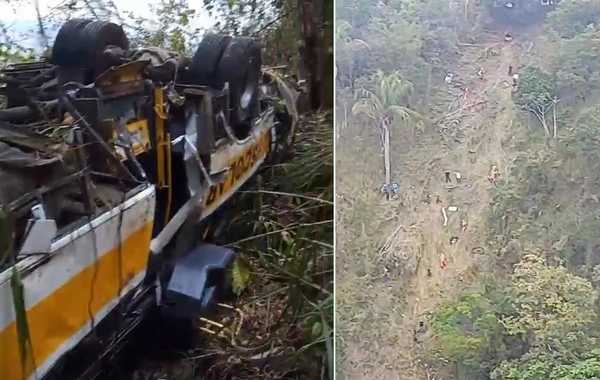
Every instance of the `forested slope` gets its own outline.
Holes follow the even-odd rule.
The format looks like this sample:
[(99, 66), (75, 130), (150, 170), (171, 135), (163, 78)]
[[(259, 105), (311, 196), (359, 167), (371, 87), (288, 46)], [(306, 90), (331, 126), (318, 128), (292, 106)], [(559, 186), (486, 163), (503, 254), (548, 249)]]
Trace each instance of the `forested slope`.
[[(600, 379), (597, 291), (600, 258), (598, 234), (599, 159), (597, 145), (600, 119), (597, 107), (599, 83), (597, 14), (600, 9), (599, 1), (560, 2), (545, 20), (518, 27), (492, 22), (488, 5), (471, 2), (433, 2), (390, 1), (383, 4), (342, 1), (337, 13), (338, 83), (344, 94), (338, 98), (337, 187), (340, 194), (338, 221), (338, 295), (339, 373), (343, 378), (462, 379)], [(387, 201), (378, 191), (384, 179), (379, 123), (391, 121), (391, 172), (400, 189), (398, 198)], [(450, 172), (451, 182), (446, 184), (445, 171)]]

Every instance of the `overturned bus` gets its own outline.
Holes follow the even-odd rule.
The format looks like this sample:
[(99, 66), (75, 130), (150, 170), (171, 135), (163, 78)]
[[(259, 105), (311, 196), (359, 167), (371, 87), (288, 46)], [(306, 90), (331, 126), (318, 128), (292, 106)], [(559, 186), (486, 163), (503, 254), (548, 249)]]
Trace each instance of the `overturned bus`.
[(132, 49), (121, 27), (109, 22), (73, 19), (61, 26), (48, 61), (10, 65), (2, 73), (3, 92), (8, 107), (0, 111), (0, 380), (71, 378), (60, 374), (69, 353), (87, 342), (92, 334), (94, 343), (72, 378), (95, 378), (99, 363), (151, 309), (162, 308), (181, 316), (190, 318), (206, 312), (225, 285), (224, 271), (234, 255), (229, 249), (205, 243), (197, 228), (266, 163), (281, 161), (289, 153), (298, 119), (292, 92), (276, 73), (262, 69), (261, 47), (252, 38), (206, 35), (191, 58), (155, 47)]

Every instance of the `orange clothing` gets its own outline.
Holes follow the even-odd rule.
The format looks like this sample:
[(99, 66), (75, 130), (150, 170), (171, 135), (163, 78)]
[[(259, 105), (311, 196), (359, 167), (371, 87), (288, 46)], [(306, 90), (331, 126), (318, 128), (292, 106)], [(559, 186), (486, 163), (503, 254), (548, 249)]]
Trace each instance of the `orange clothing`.
[(440, 258), (440, 265), (441, 269), (444, 269), (447, 265), (447, 260), (444, 254), (442, 254)]

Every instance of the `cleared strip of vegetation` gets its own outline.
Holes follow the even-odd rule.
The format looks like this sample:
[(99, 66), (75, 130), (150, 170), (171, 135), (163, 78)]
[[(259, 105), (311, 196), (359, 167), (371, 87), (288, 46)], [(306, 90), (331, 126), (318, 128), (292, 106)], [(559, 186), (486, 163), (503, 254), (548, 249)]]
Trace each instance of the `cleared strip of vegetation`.
[[(340, 121), (339, 166), (342, 177), (338, 242), (342, 265), (338, 266), (339, 331), (341, 338), (340, 374), (346, 378), (458, 379), (463, 380), (600, 379), (598, 332), (598, 212), (598, 112), (599, 65), (595, 55), (598, 33), (594, 18), (600, 8), (599, 1), (563, 1), (549, 12), (546, 24), (512, 31), (513, 41), (504, 41), (504, 29), (485, 33), (488, 10), (466, 1), (438, 7), (436, 12), (417, 1), (379, 5), (348, 1), (342, 15), (348, 27), (339, 33), (339, 47), (345, 58), (340, 70), (346, 95), (337, 101), (340, 115), (363, 97), (355, 90), (367, 87), (385, 105), (371, 110), (371, 121), (352, 116)], [(397, 203), (380, 200), (376, 190), (383, 176), (376, 112), (392, 117), (392, 171), (399, 179), (401, 194)], [(411, 91), (396, 91), (391, 103), (389, 80), (373, 80), (378, 69), (386, 74), (379, 78), (393, 78), (397, 72), (413, 84)], [(422, 132), (415, 128), (415, 119), (403, 119), (389, 109), (396, 104), (420, 112), (428, 123)], [(462, 172), (462, 182), (445, 188), (440, 184), (446, 170)], [(457, 206), (458, 212), (443, 226), (440, 207)], [(509, 70), (519, 74), (515, 90)], [(440, 265), (441, 252), (448, 258), (448, 266)], [(445, 28), (446, 36), (432, 37)], [(455, 236), (459, 240), (454, 246), (448, 242)], [(465, 219), (465, 230), (456, 227)]]

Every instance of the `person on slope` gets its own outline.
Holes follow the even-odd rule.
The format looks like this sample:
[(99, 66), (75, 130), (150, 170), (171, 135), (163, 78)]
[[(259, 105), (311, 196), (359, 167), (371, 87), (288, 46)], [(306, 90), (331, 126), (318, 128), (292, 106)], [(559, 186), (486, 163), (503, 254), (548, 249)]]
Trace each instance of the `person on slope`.
[(488, 178), (491, 183), (494, 184), (495, 184), (496, 181), (500, 174), (500, 172), (497, 166), (495, 165), (493, 165)]
[(391, 190), (393, 198), (397, 198), (399, 192), (399, 188), (398, 184), (394, 181), (391, 185)]
[(380, 193), (385, 196), (386, 199), (389, 200), (390, 194), (390, 189), (388, 185), (384, 183), (380, 188)]

